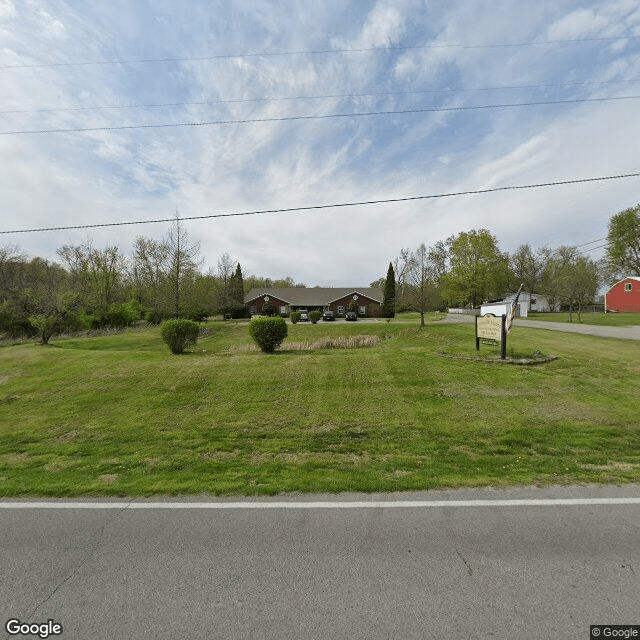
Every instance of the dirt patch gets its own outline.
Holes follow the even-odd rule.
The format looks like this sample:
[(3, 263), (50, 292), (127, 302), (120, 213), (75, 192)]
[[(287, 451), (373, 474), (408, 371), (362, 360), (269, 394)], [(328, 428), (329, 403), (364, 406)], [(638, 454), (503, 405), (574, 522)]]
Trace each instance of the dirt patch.
[(118, 474), (104, 474), (100, 476), (99, 475), (98, 480), (106, 484), (112, 484), (118, 480)]
[(584, 464), (579, 464), (578, 467), (590, 471), (632, 471), (640, 469), (640, 463), (612, 462), (604, 465)]
[(79, 433), (76, 431), (69, 431), (58, 436), (53, 440), (57, 443), (66, 443), (74, 440)]
[(203, 452), (199, 456), (201, 460), (224, 460), (235, 459), (242, 453), (240, 449), (235, 449), (232, 451), (225, 451)]
[(29, 455), (26, 453), (11, 453), (4, 456), (4, 461), (7, 466), (16, 466), (21, 464), (25, 462), (29, 459)]

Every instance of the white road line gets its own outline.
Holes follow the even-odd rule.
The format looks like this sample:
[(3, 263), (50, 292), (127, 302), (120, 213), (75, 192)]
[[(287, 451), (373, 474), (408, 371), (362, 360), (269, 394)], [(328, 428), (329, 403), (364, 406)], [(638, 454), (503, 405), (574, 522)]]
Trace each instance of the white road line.
[(374, 509), (419, 508), (505, 507), (574, 506), (623, 505), (640, 505), (640, 497), (620, 497), (618, 498), (574, 498), (542, 499), (468, 500), (360, 501), (315, 501), (300, 502), (290, 501), (227, 502), (88, 502), (26, 501), (22, 502), (0, 501), (0, 509), (172, 509), (199, 509), (222, 510), (235, 509), (239, 510), (256, 509), (260, 510), (273, 509)]

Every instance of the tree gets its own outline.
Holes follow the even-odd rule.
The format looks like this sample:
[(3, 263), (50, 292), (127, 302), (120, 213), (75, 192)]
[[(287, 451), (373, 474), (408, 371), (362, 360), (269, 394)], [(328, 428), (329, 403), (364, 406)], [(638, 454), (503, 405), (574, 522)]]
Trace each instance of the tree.
[(448, 250), (450, 269), (443, 277), (445, 296), (449, 303), (477, 308), (483, 301), (504, 295), (509, 283), (509, 271), (507, 257), (499, 251), (497, 240), (486, 228), (460, 233), (447, 239), (446, 243)]
[(640, 204), (625, 210), (613, 216), (609, 221), (606, 256), (609, 274), (617, 279), (632, 276), (640, 277)]
[(573, 322), (573, 309), (577, 307), (579, 323), (581, 319), (581, 308), (585, 305), (593, 302), (599, 285), (599, 273), (596, 263), (581, 254), (576, 247), (561, 246), (554, 251), (545, 269), (544, 280), (545, 292), (548, 292), (550, 301), (561, 301), (569, 310), (570, 321)]
[(115, 302), (121, 301), (123, 280), (125, 273), (126, 260), (116, 245), (99, 250), (93, 247), (91, 241), (77, 246), (65, 245), (56, 251), (66, 265), (71, 277), (71, 285), (78, 296), (80, 303), (87, 313), (94, 315), (100, 324), (104, 323), (109, 305)]
[(229, 314), (233, 318), (240, 318), (248, 316), (248, 310), (244, 303), (244, 286), (243, 277), (240, 264), (238, 263), (234, 274), (230, 277), (226, 286), (227, 290), (225, 298), (227, 301), (227, 307), (223, 310), (225, 314)]
[(171, 316), (171, 308), (167, 296), (167, 275), (169, 268), (169, 246), (166, 240), (157, 241), (139, 236), (135, 240), (131, 274), (136, 297), (149, 311), (149, 319), (156, 323)]
[(409, 307), (407, 284), (408, 274), (411, 268), (411, 252), (409, 248), (402, 248), (399, 255), (394, 261), (394, 269), (396, 280), (396, 310), (402, 310)]
[(200, 252), (200, 242), (191, 243), (187, 232), (177, 215), (170, 229), (167, 239), (169, 250), (169, 267), (167, 277), (174, 318), (189, 313), (188, 306), (195, 307), (195, 301), (187, 292), (193, 290), (192, 286), (198, 274), (199, 261), (196, 259)]
[(429, 259), (429, 252), (423, 242), (414, 253), (410, 254), (409, 265), (407, 272), (407, 282), (411, 285), (410, 294), (410, 299), (413, 308), (417, 309), (420, 313), (421, 317), (421, 326), (425, 326), (424, 315), (427, 310), (436, 305), (436, 297), (434, 284), (435, 276), (435, 271), (433, 265)]
[(534, 293), (536, 292), (541, 293), (540, 288), (542, 284), (544, 275), (544, 271), (550, 255), (550, 250), (544, 247), (534, 251), (529, 244), (523, 244), (518, 247), (513, 254), (509, 255), (509, 264), (513, 277), (513, 284), (523, 284), (525, 292)]
[(395, 315), (395, 306), (396, 302), (395, 297), (396, 288), (395, 283), (395, 274), (392, 263), (390, 261), (384, 287), (382, 313), (382, 317), (389, 318), (393, 318)]

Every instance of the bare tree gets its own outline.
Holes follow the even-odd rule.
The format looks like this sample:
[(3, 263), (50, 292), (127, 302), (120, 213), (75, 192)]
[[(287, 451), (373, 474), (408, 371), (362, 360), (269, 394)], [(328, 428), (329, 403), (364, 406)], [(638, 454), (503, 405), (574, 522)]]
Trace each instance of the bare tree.
[(408, 297), (407, 284), (410, 270), (412, 269), (412, 255), (409, 248), (403, 248), (393, 262), (393, 266), (396, 279), (396, 312), (405, 305), (409, 303)]
[(167, 274), (167, 281), (172, 302), (173, 314), (177, 317), (181, 315), (186, 301), (186, 292), (188, 284), (194, 280), (201, 260), (197, 259), (200, 252), (200, 242), (190, 242), (188, 234), (177, 214), (168, 233), (166, 242), (169, 248), (169, 268)]
[(407, 271), (407, 280), (411, 286), (411, 299), (414, 307), (420, 312), (421, 320), (421, 326), (425, 326), (424, 315), (427, 310), (434, 305), (435, 299), (435, 291), (436, 269), (429, 257), (429, 251), (423, 242), (410, 256), (409, 263), (409, 268)]

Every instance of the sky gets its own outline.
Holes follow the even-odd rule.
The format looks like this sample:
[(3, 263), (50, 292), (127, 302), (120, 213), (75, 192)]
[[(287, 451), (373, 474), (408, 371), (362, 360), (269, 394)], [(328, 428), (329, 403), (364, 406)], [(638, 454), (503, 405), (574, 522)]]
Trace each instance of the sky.
[[(205, 0), (109, 0), (0, 0), (0, 232), (180, 218), (191, 239), (200, 243), (203, 270), (215, 269), (223, 253), (241, 263), (243, 273), (276, 279), (288, 276), (309, 286), (364, 286), (386, 275), (388, 264), (405, 248), (427, 247), (463, 231), (486, 228), (497, 237), (501, 251), (510, 252), (526, 242), (533, 247), (571, 245), (598, 259), (611, 216), (640, 202), (640, 177), (448, 197), (189, 220), (194, 217), (398, 199), (640, 173), (640, 4), (635, 0), (509, 0), (370, 0)], [(0, 246), (16, 246), (24, 254), (56, 260), (58, 247), (90, 242), (97, 248), (115, 245), (130, 256), (136, 236), (160, 239), (169, 231), (169, 222), (0, 235)]]

